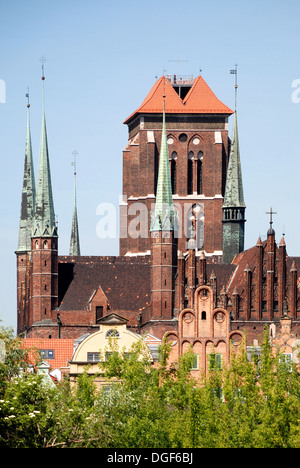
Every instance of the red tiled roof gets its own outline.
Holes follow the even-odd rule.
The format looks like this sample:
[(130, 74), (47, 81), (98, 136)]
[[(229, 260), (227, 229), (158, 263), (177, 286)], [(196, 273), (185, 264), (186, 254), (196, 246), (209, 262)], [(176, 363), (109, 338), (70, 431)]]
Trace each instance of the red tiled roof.
[(73, 352), (74, 340), (70, 339), (53, 339), (31, 338), (24, 338), (21, 345), (23, 349), (30, 349), (29, 356), (30, 363), (34, 365), (35, 364), (36, 352), (40, 350), (54, 350), (54, 359), (40, 358), (45, 361), (51, 366), (51, 370), (55, 369), (59, 369), (68, 365), (68, 363), (72, 358)]
[(177, 93), (168, 79), (163, 75), (155, 84), (143, 102), (137, 110), (126, 119), (124, 123), (128, 123), (137, 113), (162, 113), (162, 98), (164, 94), (166, 96), (165, 103), (165, 109), (166, 113), (205, 114), (233, 114), (233, 111), (219, 100), (201, 76), (197, 77), (194, 81), (192, 86), (185, 98), (182, 100)]

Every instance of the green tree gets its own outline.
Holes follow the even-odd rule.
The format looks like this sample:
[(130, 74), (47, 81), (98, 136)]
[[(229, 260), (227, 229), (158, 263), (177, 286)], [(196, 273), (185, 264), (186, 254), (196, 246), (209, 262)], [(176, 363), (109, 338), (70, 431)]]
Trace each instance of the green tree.
[(300, 413), (299, 376), (295, 367), (280, 362), (280, 356), (273, 353), (268, 334), (266, 329), (260, 358), (249, 361), (245, 351), (238, 354), (232, 353), (229, 366), (221, 372), (210, 372), (200, 387), (196, 389), (191, 399), (190, 428), (190, 444), (194, 447), (259, 448), (300, 447), (300, 434), (299, 429)]
[(1, 347), (3, 351), (3, 358), (0, 362), (0, 398), (2, 397), (6, 389), (7, 384), (10, 383), (15, 376), (19, 375), (21, 368), (27, 368), (27, 360), (28, 356), (26, 350), (21, 348), (21, 339), (15, 337), (12, 329), (8, 328), (0, 327), (0, 337)]

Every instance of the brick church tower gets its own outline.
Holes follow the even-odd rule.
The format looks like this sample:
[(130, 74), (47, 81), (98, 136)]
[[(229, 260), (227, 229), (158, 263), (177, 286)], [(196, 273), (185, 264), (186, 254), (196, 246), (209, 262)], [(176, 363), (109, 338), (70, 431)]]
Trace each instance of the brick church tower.
[(52, 314), (58, 304), (58, 239), (53, 200), (45, 115), (44, 102), (44, 76), (42, 76), (43, 84), (43, 105), (40, 150), (37, 184), (35, 189), (34, 171), (32, 155), (28, 103), (28, 115), (26, 145), (22, 197), (18, 248), (16, 252), (17, 258), (17, 306), (18, 310), (17, 321), (17, 332), (25, 332), (29, 327), (33, 326), (40, 330), (52, 322)]
[[(128, 125), (129, 137), (127, 145), (123, 152), (123, 199), (120, 206), (120, 255), (150, 254), (151, 242), (149, 237), (150, 213), (155, 201), (158, 173), (159, 150), (162, 137), (161, 123), (162, 119), (162, 96), (165, 94), (166, 132), (174, 209), (179, 219), (179, 230), (174, 234), (178, 239), (178, 250), (184, 253), (189, 249), (191, 241), (198, 256), (203, 249), (207, 258), (220, 262), (223, 252), (223, 242), (222, 209), (224, 201), (229, 154), (228, 117), (234, 112), (218, 99), (201, 76), (194, 79), (190, 77), (162, 76), (155, 84), (141, 105), (124, 123)], [(139, 232), (131, 232), (138, 215), (140, 221)]]

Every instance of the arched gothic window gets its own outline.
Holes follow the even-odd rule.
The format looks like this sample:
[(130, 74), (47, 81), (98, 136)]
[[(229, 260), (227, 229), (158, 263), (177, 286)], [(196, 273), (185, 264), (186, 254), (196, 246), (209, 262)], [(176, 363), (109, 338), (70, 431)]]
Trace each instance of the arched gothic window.
[(197, 161), (197, 194), (201, 194), (203, 193), (202, 180), (202, 168), (203, 152), (201, 151), (199, 151)]
[(194, 158), (194, 154), (191, 150), (188, 155), (187, 182), (187, 193), (188, 195), (193, 194), (193, 176)]
[(171, 174), (172, 193), (173, 194), (175, 194), (177, 190), (177, 153), (174, 151), (171, 156), (170, 170)]

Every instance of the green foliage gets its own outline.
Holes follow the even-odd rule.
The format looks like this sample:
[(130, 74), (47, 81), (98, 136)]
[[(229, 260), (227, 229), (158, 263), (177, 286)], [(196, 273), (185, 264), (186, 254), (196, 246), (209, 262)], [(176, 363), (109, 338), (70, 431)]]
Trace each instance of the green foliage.
[(141, 342), (133, 347), (125, 356), (123, 350), (118, 349), (117, 340), (112, 338), (109, 348), (109, 359), (100, 364), (109, 384), (100, 391), (96, 391), (92, 377), (86, 372), (81, 375), (75, 388), (71, 388), (69, 382), (65, 381), (53, 388), (46, 384), (42, 376), (20, 372), (20, 367), (24, 367), (19, 343), (10, 333), (2, 331), (2, 336), (7, 342), (6, 362), (1, 365), (0, 384), (0, 448), (80, 447), (119, 448), (235, 448), (242, 447), (255, 448), (300, 447), (300, 393), (299, 376), (295, 368), (274, 355), (266, 332), (260, 358), (249, 361), (245, 352), (231, 355), (230, 365), (220, 370), (216, 368), (201, 378), (200, 382), (195, 382), (190, 373), (194, 357), (192, 351), (187, 352), (176, 364), (168, 367), (169, 344), (163, 342), (158, 363), (153, 367), (149, 354)]
[(26, 351), (22, 350), (20, 344), (20, 339), (14, 337), (13, 330), (2, 327), (0, 329), (0, 340), (4, 347), (5, 353), (5, 357), (4, 362), (0, 362), (0, 398), (2, 397), (5, 391), (7, 384), (11, 382), (13, 378), (19, 374), (21, 366), (23, 368), (27, 367), (26, 361), (27, 357)]

